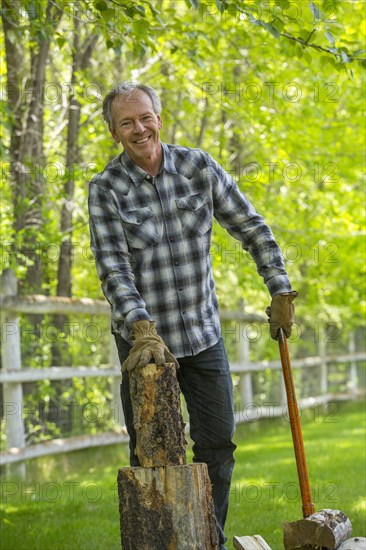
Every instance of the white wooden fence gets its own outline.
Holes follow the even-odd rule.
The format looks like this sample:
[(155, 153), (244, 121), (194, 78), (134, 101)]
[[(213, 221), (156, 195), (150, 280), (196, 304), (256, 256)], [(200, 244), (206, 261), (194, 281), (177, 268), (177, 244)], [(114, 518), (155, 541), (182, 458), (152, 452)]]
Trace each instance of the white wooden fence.
[[(45, 455), (128, 441), (128, 437), (123, 424), (123, 416), (120, 401), (120, 385), (121, 375), (116, 347), (112, 336), (111, 340), (108, 365), (101, 366), (55, 367), (38, 369), (23, 367), (21, 356), (21, 337), (20, 314), (49, 314), (110, 316), (110, 307), (105, 301), (86, 298), (82, 299), (73, 299), (38, 295), (17, 296), (17, 283), (14, 273), (8, 269), (2, 275), (2, 293), (0, 300), (2, 311), (2, 368), (0, 372), (0, 382), (3, 386), (3, 399), (7, 441), (7, 450), (0, 454), (1, 464), (9, 464)], [(118, 408), (116, 417), (116, 430), (94, 435), (85, 435), (53, 440), (37, 444), (26, 446), (23, 412), (23, 383), (44, 380), (59, 380), (76, 378), (98, 377), (111, 377), (114, 406)], [(338, 356), (327, 356), (322, 339), (319, 356), (293, 360), (292, 365), (295, 369), (319, 366), (321, 373), (320, 395), (299, 400), (299, 405), (303, 408), (328, 402), (334, 399), (341, 399), (353, 397), (359, 394), (357, 375), (357, 362), (366, 361), (366, 353), (355, 351), (354, 339), (350, 340), (349, 353)], [(263, 417), (281, 416), (286, 410), (286, 398), (283, 384), (280, 402), (258, 408), (253, 401), (252, 378), (253, 373), (269, 369), (281, 369), (280, 361), (249, 362), (249, 338), (237, 338), (238, 362), (231, 364), (231, 372), (240, 376), (239, 382), (241, 409), (236, 411), (237, 422), (241, 422)], [(349, 363), (349, 392), (345, 394), (328, 394), (328, 364)], [(266, 317), (262, 315), (239, 312), (222, 311), (221, 321), (235, 321), (243, 327), (251, 323), (260, 324), (267, 323)]]

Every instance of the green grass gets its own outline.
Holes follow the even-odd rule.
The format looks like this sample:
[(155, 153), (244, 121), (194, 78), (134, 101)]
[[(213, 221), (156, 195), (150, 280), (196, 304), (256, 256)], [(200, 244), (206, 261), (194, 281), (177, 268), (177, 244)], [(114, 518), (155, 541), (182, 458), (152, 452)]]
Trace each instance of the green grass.
[[(113, 446), (77, 452), (30, 461), (27, 466), (27, 476), (24, 482), (1, 476), (1, 506), (2, 510), (0, 545), (1, 550), (89, 550), (120, 549), (118, 502), (116, 488), (116, 476), (118, 468), (128, 465), (127, 446)], [(282, 550), (282, 522), (301, 519), (301, 505), (289, 423), (284, 418), (263, 420), (238, 426), (236, 434), (237, 452), (226, 531), (231, 549), (233, 535), (261, 534), (274, 550)], [(365, 408), (363, 402), (333, 403), (333, 409), (327, 411), (322, 407), (302, 412), (304, 438), (314, 501), (316, 509), (326, 508), (341, 509), (351, 518), (354, 535), (365, 536)]]

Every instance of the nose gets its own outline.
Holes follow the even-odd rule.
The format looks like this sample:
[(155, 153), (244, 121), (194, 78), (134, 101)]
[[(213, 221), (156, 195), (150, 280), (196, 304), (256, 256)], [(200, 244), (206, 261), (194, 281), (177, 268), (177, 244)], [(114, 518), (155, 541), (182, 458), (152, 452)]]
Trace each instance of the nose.
[(143, 133), (145, 129), (145, 127), (143, 123), (139, 120), (136, 120), (134, 126), (134, 128), (135, 132), (139, 133)]

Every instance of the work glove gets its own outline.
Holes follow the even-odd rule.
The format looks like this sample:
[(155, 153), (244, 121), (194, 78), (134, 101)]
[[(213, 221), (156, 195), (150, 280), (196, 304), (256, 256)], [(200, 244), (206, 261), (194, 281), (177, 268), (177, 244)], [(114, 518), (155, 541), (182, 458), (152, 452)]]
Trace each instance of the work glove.
[(163, 365), (166, 363), (174, 363), (177, 369), (179, 365), (177, 360), (170, 351), (156, 331), (156, 324), (154, 321), (142, 320), (134, 322), (131, 326), (132, 330), (132, 337), (133, 345), (126, 360), (122, 363), (122, 370), (130, 371), (137, 367), (141, 368), (151, 363), (158, 365)]
[(271, 337), (276, 340), (278, 339), (278, 333), (280, 328), (282, 328), (284, 333), (287, 338), (291, 337), (292, 326), (294, 322), (294, 308), (293, 301), (298, 295), (297, 291), (293, 291), (288, 293), (275, 295), (272, 299), (271, 306), (266, 308), (266, 313), (269, 318)]

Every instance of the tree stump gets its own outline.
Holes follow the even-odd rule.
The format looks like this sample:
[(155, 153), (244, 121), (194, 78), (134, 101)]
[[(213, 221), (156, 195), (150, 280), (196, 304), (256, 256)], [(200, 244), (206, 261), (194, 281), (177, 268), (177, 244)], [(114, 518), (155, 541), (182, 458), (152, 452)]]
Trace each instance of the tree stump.
[(329, 550), (335, 549), (352, 534), (352, 525), (348, 517), (342, 512), (338, 510), (325, 509), (311, 515), (304, 519), (297, 521), (284, 523), (284, 542), (285, 550), (302, 550), (302, 549), (323, 547)]
[(135, 451), (141, 466), (137, 467), (123, 468), (118, 471), (118, 486), (122, 550), (218, 550), (219, 546), (218, 533), (212, 497), (211, 485), (206, 464), (186, 464), (184, 426), (180, 404), (180, 392), (174, 364), (167, 364), (161, 368), (152, 363), (141, 369), (135, 369), (130, 372), (130, 390), (137, 441)]
[(169, 466), (158, 468), (124, 468), (119, 470), (118, 481), (122, 545), (123, 550), (218, 550), (218, 537), (211, 492), (211, 485), (208, 475), (206, 464), (197, 463), (177, 466)]

